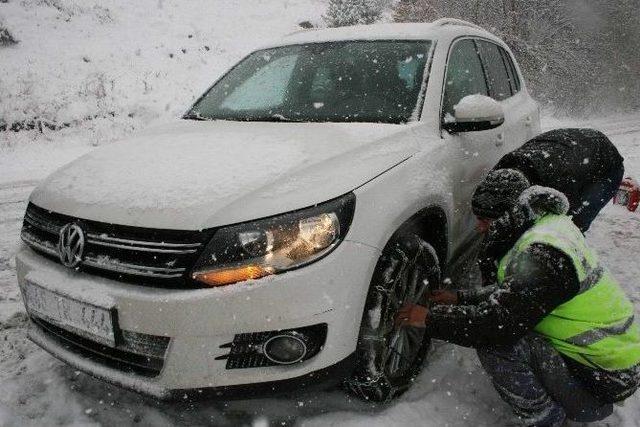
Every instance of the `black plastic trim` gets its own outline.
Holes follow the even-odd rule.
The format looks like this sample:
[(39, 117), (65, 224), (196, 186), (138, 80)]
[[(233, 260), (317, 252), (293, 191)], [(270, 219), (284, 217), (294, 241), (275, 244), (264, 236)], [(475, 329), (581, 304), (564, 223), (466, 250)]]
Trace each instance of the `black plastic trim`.
[(342, 360), (331, 366), (300, 376), (284, 380), (239, 385), (190, 389), (178, 389), (170, 391), (167, 400), (188, 400), (217, 399), (225, 399), (229, 400), (262, 397), (271, 397), (290, 394), (296, 394), (303, 391), (324, 390), (337, 386), (345, 379), (351, 375), (355, 367), (356, 359), (356, 353), (354, 352)]
[(291, 329), (235, 334), (233, 342), (223, 344), (219, 347), (223, 349), (229, 348), (229, 353), (215, 358), (215, 360), (226, 360), (226, 364), (225, 368), (228, 370), (237, 369), (246, 369), (271, 366), (283, 366), (284, 364), (275, 362), (268, 357), (263, 352), (263, 346), (271, 338), (281, 335), (297, 335), (302, 338), (307, 348), (306, 353), (301, 360), (293, 363), (301, 363), (314, 357), (322, 350), (326, 340), (328, 329), (328, 325), (323, 323)]
[(492, 121), (490, 120), (479, 121), (465, 122), (454, 122), (446, 123), (442, 124), (442, 128), (452, 134), (459, 133), (479, 131), (487, 130), (496, 128), (500, 126), (504, 123), (504, 119)]
[[(109, 347), (65, 330), (42, 319), (37, 317), (31, 316), (31, 321), (42, 331), (64, 348), (78, 355), (111, 368), (117, 369), (124, 372), (130, 372), (145, 377), (155, 377), (159, 375), (164, 365), (164, 358), (147, 355), (143, 355), (117, 348)], [(168, 346), (170, 340), (166, 339), (165, 346)]]

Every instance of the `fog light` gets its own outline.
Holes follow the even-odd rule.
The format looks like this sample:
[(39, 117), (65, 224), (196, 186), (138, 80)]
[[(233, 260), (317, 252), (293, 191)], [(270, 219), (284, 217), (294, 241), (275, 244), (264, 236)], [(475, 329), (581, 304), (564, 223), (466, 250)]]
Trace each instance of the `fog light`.
[(307, 346), (305, 342), (305, 337), (300, 334), (292, 334), (276, 335), (268, 339), (263, 345), (263, 352), (266, 357), (273, 362), (279, 364), (292, 364), (301, 361), (305, 356), (307, 352)]

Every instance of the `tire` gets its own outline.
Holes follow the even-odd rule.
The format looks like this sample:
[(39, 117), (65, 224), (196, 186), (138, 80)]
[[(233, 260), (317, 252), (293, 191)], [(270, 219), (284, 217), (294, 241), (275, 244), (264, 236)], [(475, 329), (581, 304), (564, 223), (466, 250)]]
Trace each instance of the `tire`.
[(423, 328), (404, 327), (396, 328), (394, 322), (398, 310), (404, 302), (425, 303), (427, 292), (430, 286), (437, 286), (440, 282), (440, 266), (436, 252), (432, 246), (413, 233), (406, 233), (395, 237), (387, 244), (376, 266), (368, 294), (362, 319), (356, 354), (357, 360), (354, 374), (344, 382), (348, 390), (363, 399), (376, 402), (387, 402), (398, 396), (408, 389), (421, 370), (427, 353), (430, 347), (430, 339)]

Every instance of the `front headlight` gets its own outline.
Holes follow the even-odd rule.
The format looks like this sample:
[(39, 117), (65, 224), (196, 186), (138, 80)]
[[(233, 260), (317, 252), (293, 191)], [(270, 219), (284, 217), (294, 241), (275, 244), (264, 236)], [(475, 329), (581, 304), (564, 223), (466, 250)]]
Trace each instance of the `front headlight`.
[(312, 207), (277, 216), (223, 228), (217, 230), (198, 261), (192, 273), (192, 279), (210, 286), (220, 286), (279, 273), (305, 265), (317, 260), (329, 253), (344, 239), (353, 217), (355, 205), (355, 195), (350, 193), (337, 199)]

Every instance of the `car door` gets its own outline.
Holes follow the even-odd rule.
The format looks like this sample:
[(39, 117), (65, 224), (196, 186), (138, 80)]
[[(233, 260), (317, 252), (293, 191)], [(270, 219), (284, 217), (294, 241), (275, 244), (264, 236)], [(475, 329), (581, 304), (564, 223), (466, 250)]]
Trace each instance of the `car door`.
[[(452, 175), (455, 180), (453, 187), (453, 198), (455, 213), (453, 220), (453, 246), (458, 247), (474, 235), (475, 218), (472, 214), (470, 200), (477, 185), (499, 158), (499, 148), (504, 146), (504, 124), (494, 129), (479, 131), (450, 134), (442, 129), (443, 137), (449, 141), (453, 155), (451, 167), (453, 170)], [(472, 38), (462, 38), (454, 41), (450, 47), (445, 74), (441, 112), (441, 120), (454, 115), (454, 106), (465, 96), (477, 94), (488, 96), (490, 91), (478, 50), (477, 41)]]
[(524, 137), (521, 143), (516, 143), (517, 147), (528, 140), (536, 136), (541, 133), (540, 120), (540, 109), (538, 104), (522, 87), (521, 79), (515, 59), (511, 53), (501, 47), (500, 48), (509, 76), (509, 80), (512, 88), (514, 108), (519, 110), (524, 118), (524, 123), (520, 123), (523, 128), (522, 134)]
[(538, 112), (536, 103), (521, 89), (520, 80), (510, 54), (501, 46), (491, 41), (482, 39), (476, 41), (487, 79), (490, 96), (502, 105), (505, 117), (505, 122), (501, 128), (501, 141), (497, 146), (495, 164), (504, 154), (515, 149), (537, 134), (536, 125), (539, 121), (537, 116)]

